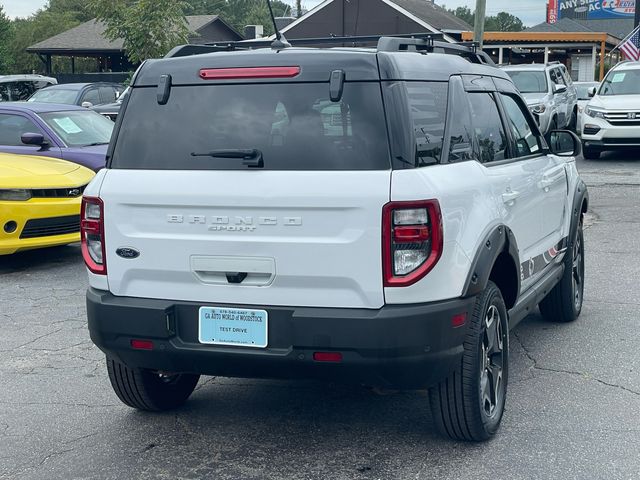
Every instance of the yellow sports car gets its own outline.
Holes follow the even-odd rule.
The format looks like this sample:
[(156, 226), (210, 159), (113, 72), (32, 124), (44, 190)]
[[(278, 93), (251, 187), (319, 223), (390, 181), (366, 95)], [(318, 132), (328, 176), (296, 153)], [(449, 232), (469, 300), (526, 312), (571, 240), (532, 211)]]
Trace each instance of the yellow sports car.
[(74, 163), (50, 158), (0, 153), (0, 255), (12, 254), (18, 251), (67, 244), (80, 241), (80, 208), (82, 196), (85, 187), (95, 175), (93, 171)]

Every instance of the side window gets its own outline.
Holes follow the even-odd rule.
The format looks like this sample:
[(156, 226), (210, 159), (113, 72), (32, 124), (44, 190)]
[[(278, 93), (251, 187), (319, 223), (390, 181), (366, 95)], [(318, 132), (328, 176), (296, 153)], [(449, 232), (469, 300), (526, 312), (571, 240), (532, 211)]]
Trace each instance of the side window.
[(99, 93), (99, 90), (95, 88), (92, 89), (87, 91), (82, 97), (80, 103), (89, 102), (93, 104), (91, 105), (97, 105), (101, 104)]
[(507, 138), (500, 116), (496, 101), (492, 93), (483, 92), (469, 94), (472, 113), (472, 122), (479, 145), (480, 149), (480, 161), (484, 163), (503, 160), (506, 158)]
[(528, 115), (524, 113), (526, 111), (521, 104), (514, 97), (505, 94), (501, 94), (507, 118), (508, 123), (515, 141), (515, 157), (522, 157), (536, 154), (541, 151), (541, 146), (540, 139), (537, 137)]
[(0, 114), (0, 145), (11, 146), (27, 146), (21, 142), (21, 138), (22, 134), (27, 133), (44, 133), (34, 122), (27, 118), (20, 115), (6, 114)]
[(565, 85), (565, 81), (561, 72), (559, 68), (555, 68), (550, 71), (550, 72), (553, 83), (559, 85)]
[(461, 79), (457, 77), (452, 77), (450, 84), (448, 122), (447, 120), (448, 129), (447, 134), (449, 143), (448, 162), (453, 163), (466, 161), (474, 159), (474, 152), (472, 138), (473, 129), (471, 121), (471, 114), (469, 102)]
[(407, 97), (409, 104), (409, 110), (413, 126), (416, 152), (416, 166), (424, 166), (440, 162), (441, 158), (447, 110), (448, 84), (443, 82), (439, 83), (433, 82), (406, 82)]
[(100, 103), (111, 103), (115, 102), (116, 98), (116, 92), (114, 88), (109, 86), (103, 86), (105, 87), (100, 87), (99, 90), (101, 101)]
[(0, 84), (0, 101), (10, 101), (9, 91), (9, 87), (7, 83), (3, 84)]
[(10, 83), (10, 93), (12, 101), (19, 101), (28, 99), (36, 90), (36, 87), (33, 82), (27, 81), (19, 81)]
[(562, 74), (564, 82), (567, 86), (572, 86), (573, 82), (565, 66), (564, 65), (560, 67), (560, 70)]

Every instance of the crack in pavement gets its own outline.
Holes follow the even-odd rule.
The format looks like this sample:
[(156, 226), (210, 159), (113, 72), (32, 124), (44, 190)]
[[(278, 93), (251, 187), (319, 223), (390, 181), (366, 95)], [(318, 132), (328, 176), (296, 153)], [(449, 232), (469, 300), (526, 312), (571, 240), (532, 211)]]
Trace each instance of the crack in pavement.
[(585, 373), (571, 370), (559, 369), (548, 367), (543, 367), (539, 365), (537, 360), (528, 349), (520, 337), (516, 332), (512, 332), (514, 337), (522, 348), (526, 356), (532, 363), (531, 369), (537, 370), (570, 375), (579, 377), (588, 380), (592, 380), (606, 386), (616, 388), (640, 397), (640, 392), (633, 390), (621, 385), (610, 383)]
[(25, 347), (34, 343), (41, 339), (55, 334), (63, 330), (63, 328), (59, 328), (59, 329), (53, 331), (46, 334), (41, 335), (30, 341), (12, 348), (0, 350), (0, 353), (7, 352), (12, 352), (21, 348)]

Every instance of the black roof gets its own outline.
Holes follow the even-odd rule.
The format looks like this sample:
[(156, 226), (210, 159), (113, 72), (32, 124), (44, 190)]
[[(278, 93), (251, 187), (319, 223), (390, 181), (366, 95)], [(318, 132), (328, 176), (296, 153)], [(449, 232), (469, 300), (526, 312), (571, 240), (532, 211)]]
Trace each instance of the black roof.
[(122, 87), (122, 84), (114, 82), (96, 82), (92, 83), (69, 83), (52, 85), (44, 88), (48, 90), (81, 90), (87, 87), (92, 86), (113, 86)]
[[(157, 86), (161, 75), (171, 75), (171, 85), (205, 84), (211, 81), (201, 79), (199, 73), (201, 69), (212, 68), (236, 68), (262, 66), (301, 66), (301, 73), (294, 79), (267, 79), (262, 81), (273, 83), (278, 82), (328, 81), (332, 70), (342, 69), (345, 73), (346, 81), (415, 80), (446, 81), (453, 74), (485, 75), (509, 79), (506, 73), (495, 67), (473, 63), (457, 55), (452, 54), (378, 51), (374, 49), (329, 48), (325, 49), (291, 47), (277, 52), (269, 48), (211, 53), (146, 61), (135, 78), (133, 87), (148, 86)], [(229, 83), (246, 83), (246, 80), (225, 80)]]

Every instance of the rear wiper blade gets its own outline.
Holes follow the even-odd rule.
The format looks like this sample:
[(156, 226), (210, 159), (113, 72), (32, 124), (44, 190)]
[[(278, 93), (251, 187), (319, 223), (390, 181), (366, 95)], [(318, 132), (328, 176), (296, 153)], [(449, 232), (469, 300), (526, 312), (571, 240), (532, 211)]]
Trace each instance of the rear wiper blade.
[(243, 159), (243, 165), (253, 168), (262, 168), (264, 165), (262, 151), (255, 149), (219, 149), (200, 153), (192, 151), (191, 156), (196, 157), (209, 157), (218, 158)]

